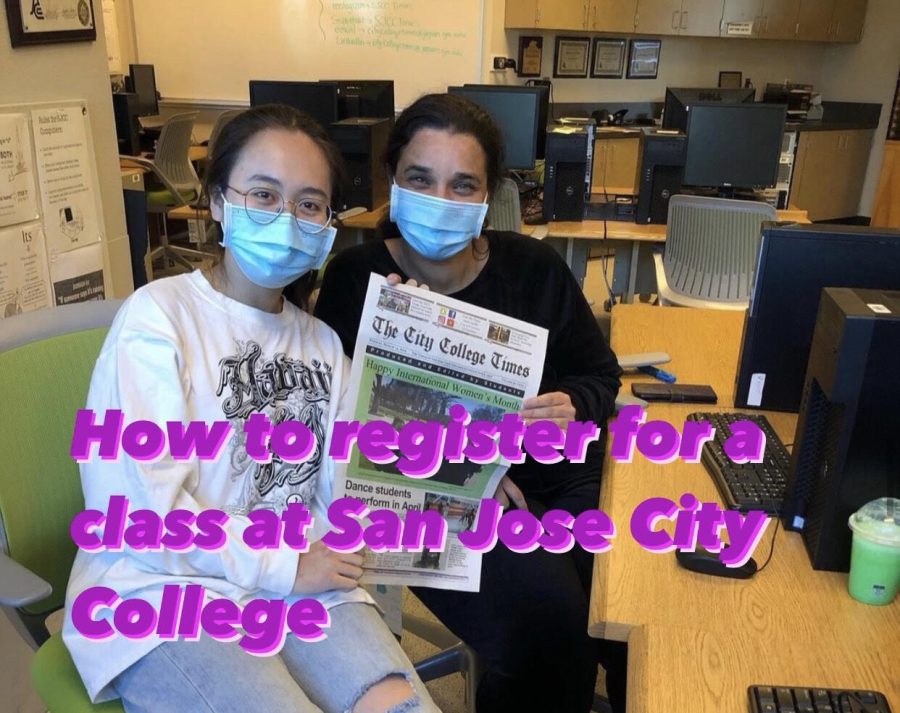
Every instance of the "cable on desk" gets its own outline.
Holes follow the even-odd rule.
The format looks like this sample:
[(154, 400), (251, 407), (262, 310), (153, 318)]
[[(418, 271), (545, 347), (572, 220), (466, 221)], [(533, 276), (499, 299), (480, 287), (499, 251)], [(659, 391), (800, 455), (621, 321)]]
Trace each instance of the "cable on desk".
[(770, 550), (765, 562), (757, 568), (757, 574), (763, 571), (768, 564), (771, 560), (774, 552), (775, 540), (776, 540), (779, 529), (781, 523), (780, 518), (775, 517), (776, 525), (774, 533), (771, 540), (770, 546)]

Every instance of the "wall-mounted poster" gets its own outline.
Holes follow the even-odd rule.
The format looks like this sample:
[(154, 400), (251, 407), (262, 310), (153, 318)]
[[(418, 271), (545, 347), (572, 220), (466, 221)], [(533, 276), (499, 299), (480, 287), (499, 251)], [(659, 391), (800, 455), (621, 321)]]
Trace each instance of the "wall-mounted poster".
[(52, 306), (50, 295), (47, 262), (43, 233), (39, 223), (33, 223), (14, 228), (0, 230), (0, 318), (10, 317), (14, 315)]
[(35, 220), (39, 217), (32, 157), (31, 137), (27, 115), (23, 113), (0, 114), (0, 228)]
[(44, 225), (49, 256), (101, 241), (92, 159), (88, 147), (85, 106), (75, 105), (36, 109), (31, 112)]
[(79, 249), (53, 255), (50, 260), (50, 274), (55, 304), (62, 305), (93, 300), (101, 300), (105, 298), (105, 287), (103, 275), (103, 262), (102, 245), (94, 244)]

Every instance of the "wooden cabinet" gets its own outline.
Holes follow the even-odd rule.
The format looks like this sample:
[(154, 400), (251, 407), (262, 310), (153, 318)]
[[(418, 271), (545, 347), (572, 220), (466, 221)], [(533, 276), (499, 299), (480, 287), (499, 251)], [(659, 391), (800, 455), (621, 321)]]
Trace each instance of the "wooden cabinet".
[(801, 0), (763, 0), (761, 12), (761, 27), (758, 32), (757, 36), (766, 39), (794, 39), (796, 35), (799, 14), (800, 12)]
[(631, 33), (635, 31), (635, 20), (638, 0), (590, 0), (589, 26), (589, 30), (602, 32)]
[(836, 0), (832, 18), (831, 35), (830, 40), (837, 42), (857, 42), (861, 39), (867, 4), (867, 0)]
[(881, 173), (873, 209), (871, 225), (879, 227), (885, 227), (900, 228), (900, 141), (889, 141), (885, 143), (884, 155)]
[(550, 29), (563, 30), (587, 30), (588, 0), (506, 0), (505, 23), (506, 28)]
[(595, 194), (624, 195), (637, 195), (640, 164), (640, 148), (641, 142), (639, 137), (617, 137), (605, 138), (601, 135), (595, 139), (591, 184), (591, 192)]
[(826, 42), (855, 42), (860, 41), (868, 0), (506, 0), (505, 27), (509, 29), (534, 29), (623, 33), (637, 33), (660, 36), (730, 36), (726, 29), (729, 23), (751, 23), (751, 34), (742, 37), (770, 39), (792, 39)]
[(800, 9), (797, 24), (797, 38), (803, 40), (843, 42), (856, 42), (860, 40), (867, 6), (867, 0), (801, 0)]
[(710, 36), (719, 36), (724, 0), (638, 0), (635, 22), (635, 32), (662, 35)]
[(842, 131), (806, 131), (800, 133), (789, 202), (800, 209), (807, 210), (812, 221), (851, 217), (857, 216), (874, 130), (846, 130)]

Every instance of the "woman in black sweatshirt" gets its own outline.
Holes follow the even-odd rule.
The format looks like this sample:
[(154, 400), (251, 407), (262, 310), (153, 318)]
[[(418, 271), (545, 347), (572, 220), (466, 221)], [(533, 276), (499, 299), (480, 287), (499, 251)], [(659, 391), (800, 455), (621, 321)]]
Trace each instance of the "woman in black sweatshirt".
[[(390, 136), (386, 159), (392, 177), (391, 216), (402, 237), (364, 244), (337, 254), (325, 274), (315, 313), (338, 333), (348, 356), (353, 354), (369, 273), (398, 274), (404, 282), (427, 284), (433, 291), (546, 328), (550, 334), (539, 395), (524, 402), (523, 420), (551, 419), (564, 426), (571, 420), (591, 420), (603, 425), (613, 412), (621, 371), (567, 265), (553, 249), (539, 241), (511, 232), (481, 230), (489, 198), (494, 192), (504, 171), (502, 135), (488, 114), (469, 101), (455, 95), (437, 94), (422, 97), (400, 114)], [(580, 713), (590, 710), (599, 660), (607, 669), (607, 685), (613, 705), (624, 710), (625, 647), (592, 640), (586, 634), (593, 557), (577, 545), (567, 554), (552, 554), (540, 549), (527, 554), (512, 553), (500, 543), (483, 559), (481, 589), (477, 594), (415, 587), (415, 594), (456, 634), (473, 647), (489, 667), (479, 686), (477, 706), (480, 713), (496, 711)], [(563, 509), (575, 515), (598, 506), (603, 443), (591, 444), (584, 463), (541, 464), (531, 459), (510, 468), (495, 496), (505, 505), (529, 509), (539, 517), (549, 509)]]

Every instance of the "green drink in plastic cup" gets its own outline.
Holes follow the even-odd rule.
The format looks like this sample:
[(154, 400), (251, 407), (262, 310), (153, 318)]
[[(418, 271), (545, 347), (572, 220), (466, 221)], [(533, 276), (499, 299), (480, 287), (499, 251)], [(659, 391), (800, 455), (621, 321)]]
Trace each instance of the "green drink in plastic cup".
[(880, 498), (865, 505), (850, 517), (849, 524), (853, 532), (849, 587), (849, 592), (853, 598), (870, 605), (888, 605), (894, 600), (900, 583), (900, 500), (893, 498)]

